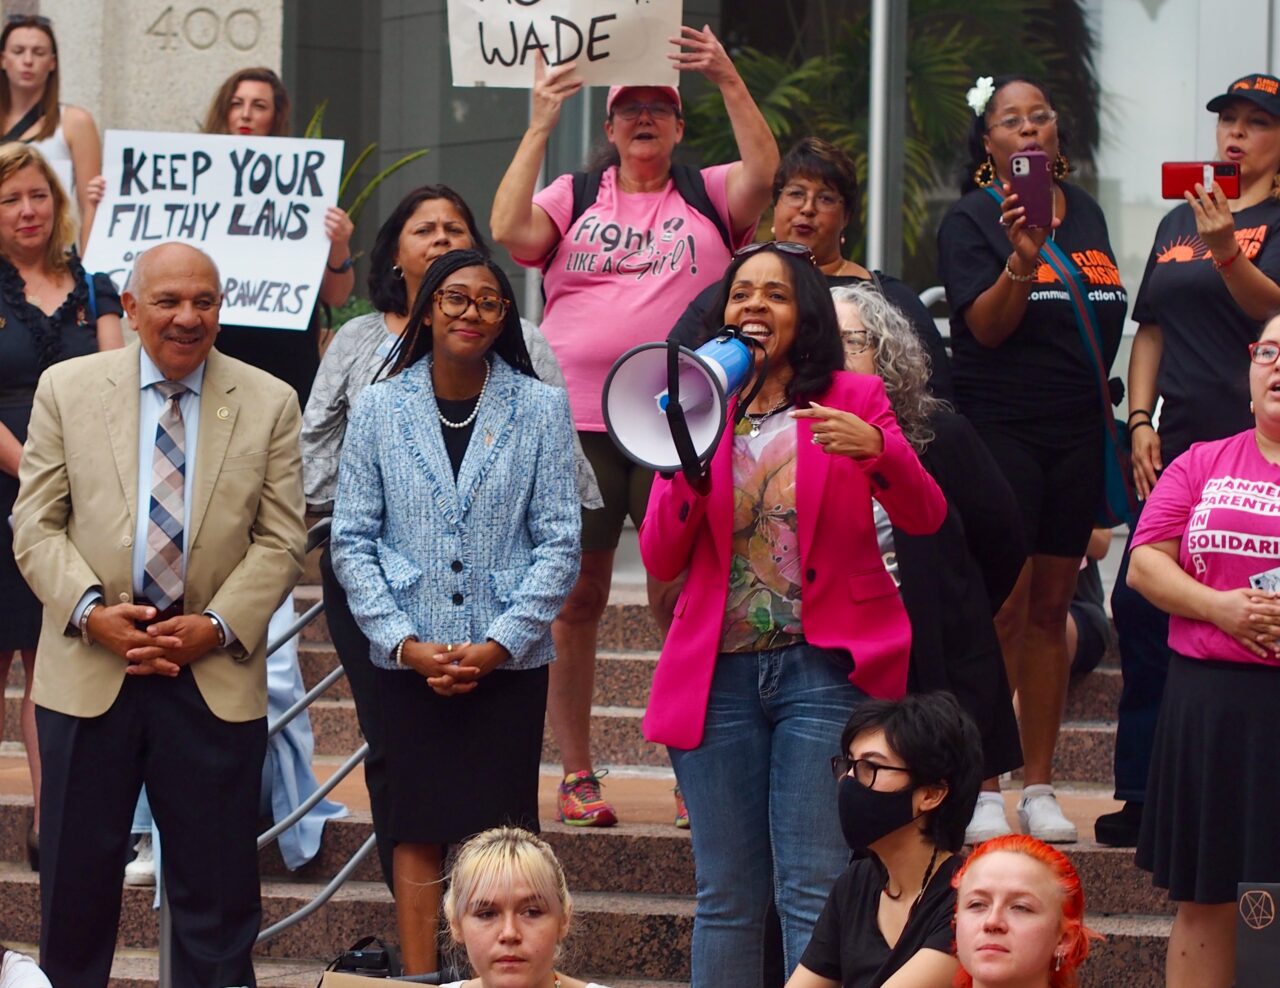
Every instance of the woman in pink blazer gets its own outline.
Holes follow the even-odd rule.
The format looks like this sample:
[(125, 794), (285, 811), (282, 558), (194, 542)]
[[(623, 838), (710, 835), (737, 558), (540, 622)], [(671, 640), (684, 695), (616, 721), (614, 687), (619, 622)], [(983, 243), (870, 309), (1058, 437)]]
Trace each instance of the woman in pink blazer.
[(758, 340), (769, 357), (766, 380), (741, 423), (719, 445), (703, 483), (691, 484), (682, 476), (655, 481), (639, 542), (646, 566), (658, 580), (688, 574), (656, 672), (644, 724), (647, 739), (667, 745), (691, 820), (698, 890), (692, 953), (692, 986), (761, 984), (765, 917), (772, 902), (781, 920), (786, 973), (794, 970), (834, 880), (848, 863), (829, 766), (849, 714), (864, 697), (898, 698), (905, 692), (911, 635), (905, 610), (879, 555), (871, 498), (880, 500), (895, 525), (915, 535), (935, 532), (946, 514), (945, 499), (899, 431), (878, 377), (844, 373), (841, 337), (826, 282), (803, 245), (765, 242), (739, 250), (725, 275), (715, 314)]

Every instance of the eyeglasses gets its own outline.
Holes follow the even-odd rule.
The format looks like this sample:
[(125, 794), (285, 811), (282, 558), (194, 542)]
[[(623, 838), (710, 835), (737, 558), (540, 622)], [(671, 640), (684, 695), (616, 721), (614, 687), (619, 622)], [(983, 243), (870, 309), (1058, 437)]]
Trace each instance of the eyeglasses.
[(811, 197), (819, 211), (832, 212), (839, 210), (843, 204), (844, 200), (842, 196), (826, 190), (819, 190), (812, 193), (801, 187), (793, 186), (784, 189), (779, 196), (779, 201), (792, 208), (802, 209)]
[(17, 13), (7, 15), (5, 22), (7, 26), (37, 26), (48, 29), (52, 29), (52, 21), (47, 17), (43, 16)]
[(652, 119), (665, 121), (673, 119), (678, 115), (676, 107), (670, 102), (661, 100), (649, 102), (634, 102), (621, 105), (615, 105), (612, 111), (613, 114), (629, 122), (636, 120), (642, 112), (647, 112)]
[(1058, 116), (1056, 111), (1048, 109), (1033, 112), (1026, 116), (1020, 116), (1010, 115), (994, 122), (988, 131), (999, 128), (1011, 132), (1020, 130), (1026, 121), (1037, 127), (1043, 127), (1055, 121)]
[(1272, 365), (1280, 358), (1280, 344), (1268, 341), (1261, 341), (1249, 344), (1248, 349), (1251, 361), (1256, 364), (1263, 365)]
[(799, 257), (803, 257), (816, 265), (816, 259), (808, 246), (799, 243), (786, 241), (760, 241), (745, 245), (734, 253), (734, 259), (747, 257), (766, 249)]
[(461, 292), (441, 289), (434, 293), (433, 298), (445, 315), (451, 318), (462, 317), (473, 304), (481, 321), (490, 324), (495, 324), (503, 318), (510, 304), (509, 300), (493, 295), (483, 295), (477, 298), (473, 298)]
[(842, 340), (846, 354), (855, 355), (865, 352), (871, 345), (867, 330), (850, 330), (841, 332)]
[(874, 786), (879, 771), (894, 771), (911, 775), (911, 770), (905, 767), (883, 765), (866, 759), (853, 759), (845, 755), (836, 755), (831, 758), (831, 766), (833, 777), (839, 780), (852, 773), (857, 781), (864, 786), (870, 788)]

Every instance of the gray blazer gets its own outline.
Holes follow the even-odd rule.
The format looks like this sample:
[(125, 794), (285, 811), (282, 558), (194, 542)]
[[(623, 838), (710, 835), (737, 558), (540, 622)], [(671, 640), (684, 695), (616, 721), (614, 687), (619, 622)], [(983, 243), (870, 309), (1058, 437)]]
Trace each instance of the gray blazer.
[(519, 373), (495, 355), (490, 378), (456, 482), (445, 450), (427, 360), (421, 360), (393, 378), (364, 389), (354, 405), (342, 451), (332, 530), (332, 561), (356, 621), (370, 642), (370, 660), (385, 668), (395, 668), (391, 650), (408, 635), (435, 642), (496, 640), (512, 653), (504, 668), (532, 669), (554, 660), (550, 625), (576, 579), (579, 565), (581, 515), (573, 468), (573, 431), (567, 393)]

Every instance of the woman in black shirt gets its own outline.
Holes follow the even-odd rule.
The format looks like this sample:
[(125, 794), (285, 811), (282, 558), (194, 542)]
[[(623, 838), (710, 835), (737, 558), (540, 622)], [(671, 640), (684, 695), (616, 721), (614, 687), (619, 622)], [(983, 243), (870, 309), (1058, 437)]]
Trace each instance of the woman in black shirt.
[(842, 753), (831, 760), (837, 780), (840, 822), (847, 844), (862, 855), (836, 880), (809, 944), (786, 988), (877, 988), (884, 985), (918, 988), (950, 988), (958, 964), (950, 952), (955, 894), (950, 880), (963, 861), (959, 854), (977, 795), (983, 757), (977, 727), (949, 692), (910, 694), (898, 701), (865, 700), (851, 716), (842, 735)]
[[(1018, 499), (1029, 558), (997, 622), (1010, 684), (1019, 696), (1026, 785), (1018, 810), (1024, 832), (1051, 842), (1074, 842), (1077, 828), (1060, 812), (1052, 787), (1053, 756), (1065, 698), (1069, 666), (1065, 636), (1066, 617), (1076, 576), (1103, 493), (1103, 425), (1097, 372), (1081, 338), (1072, 298), (1042, 254), (1049, 237), (1077, 269), (1100, 328), (1103, 363), (1108, 371), (1116, 353), (1127, 307), (1101, 209), (1085, 191), (1062, 180), (1067, 170), (1056, 113), (1043, 86), (1024, 77), (983, 79), (970, 95), (976, 116), (970, 138), (974, 175), (962, 199), (949, 211), (938, 232), (939, 267), (952, 313), (953, 375), (957, 408), (971, 420), (1005, 474)], [(1010, 155), (1023, 150), (1042, 150), (1055, 164), (1052, 229), (1028, 229), (1023, 210), (1008, 184)], [(1001, 205), (993, 191), (1009, 196)]]

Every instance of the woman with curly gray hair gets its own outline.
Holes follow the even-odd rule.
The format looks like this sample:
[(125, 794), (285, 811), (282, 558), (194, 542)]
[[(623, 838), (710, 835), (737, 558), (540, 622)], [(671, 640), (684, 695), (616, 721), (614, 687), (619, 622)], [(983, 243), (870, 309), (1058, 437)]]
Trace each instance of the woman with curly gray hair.
[(1019, 529), (1008, 527), (1008, 519), (1016, 517), (1016, 500), (1004, 476), (969, 422), (927, 391), (929, 357), (905, 316), (869, 284), (832, 287), (849, 371), (879, 375), (902, 432), (949, 501), (948, 518), (932, 536), (912, 536), (896, 528), (877, 510), (877, 531), (886, 568), (897, 584), (914, 631), (908, 687), (912, 691), (951, 690), (982, 730), (984, 786), (965, 840), (970, 844), (1009, 832), (999, 791), (998, 775), (1023, 764), (1018, 731), (999, 643), (992, 619), (1013, 587), (1026, 556)]

